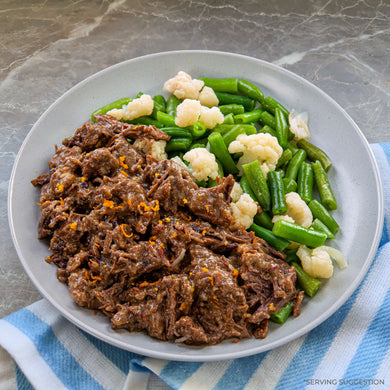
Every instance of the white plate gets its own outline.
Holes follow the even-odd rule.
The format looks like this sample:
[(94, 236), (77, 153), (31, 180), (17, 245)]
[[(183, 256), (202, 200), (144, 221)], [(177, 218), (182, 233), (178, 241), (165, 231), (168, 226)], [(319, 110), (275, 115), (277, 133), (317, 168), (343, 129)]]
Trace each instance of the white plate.
[[(377, 250), (383, 225), (383, 196), (380, 178), (373, 155), (365, 138), (357, 126), (340, 106), (322, 91), (300, 77), (279, 67), (263, 61), (242, 55), (209, 51), (177, 51), (150, 55), (119, 63), (93, 75), (75, 86), (50, 106), (33, 127), (22, 146), (16, 159), (9, 187), (9, 220), (15, 247), (26, 272), (39, 290), (63, 315), (83, 330), (111, 344), (130, 351), (157, 358), (188, 361), (207, 361), (237, 358), (265, 351), (279, 346), (304, 334), (320, 324), (340, 307), (351, 295), (365, 275)], [(43, 262), (48, 253), (48, 243), (37, 240), (37, 225), (40, 215), (38, 205), (40, 191), (29, 183), (31, 179), (48, 170), (48, 161), (54, 152), (54, 146), (70, 135), (87, 120), (95, 109), (124, 96), (134, 96), (140, 91), (151, 94), (161, 93), (164, 81), (174, 76), (180, 70), (184, 70), (194, 77), (233, 77), (244, 78), (261, 86), (265, 94), (273, 97), (290, 109), (309, 112), (309, 123), (312, 134), (311, 141), (328, 152), (334, 164), (329, 174), (340, 207), (333, 215), (342, 227), (332, 244), (341, 250), (349, 260), (349, 267), (341, 272), (336, 269), (333, 277), (323, 285), (318, 294), (313, 299), (305, 299), (302, 314), (297, 318), (291, 318), (282, 326), (271, 324), (268, 336), (265, 340), (248, 339), (234, 343), (227, 341), (215, 346), (201, 348), (159, 341), (143, 334), (111, 330), (109, 318), (77, 306), (69, 295), (67, 288), (56, 279), (56, 267)]]

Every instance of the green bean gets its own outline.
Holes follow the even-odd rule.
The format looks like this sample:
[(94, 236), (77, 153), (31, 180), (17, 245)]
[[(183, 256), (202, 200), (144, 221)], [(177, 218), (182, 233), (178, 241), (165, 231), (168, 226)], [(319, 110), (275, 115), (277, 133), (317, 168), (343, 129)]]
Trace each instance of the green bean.
[(291, 159), (292, 158), (292, 154), (291, 150), (287, 149), (285, 149), (282, 154), (277, 163), (276, 168), (280, 168), (287, 164)]
[(285, 171), (284, 170), (279, 168), (280, 169), (274, 169), (278, 172), (279, 172), (282, 178), (283, 179), (285, 175)]
[(256, 127), (252, 125), (246, 124), (240, 124), (242, 125), (234, 124), (218, 124), (213, 130), (220, 133), (222, 135), (226, 134), (228, 132), (234, 128), (237, 128), (235, 127), (239, 126), (245, 130), (245, 133), (248, 135), (257, 133), (256, 132)]
[(291, 302), (288, 302), (280, 309), (274, 314), (270, 315), (270, 320), (273, 322), (281, 325), (284, 324), (292, 312), (293, 310), (294, 305), (294, 301), (289, 301)]
[(296, 181), (297, 177), (301, 164), (305, 161), (306, 157), (306, 152), (302, 149), (300, 149), (296, 154), (295, 153), (287, 166), (286, 173), (285, 177), (288, 178), (292, 179)]
[(322, 282), (315, 278), (314, 278), (309, 275), (303, 270), (301, 266), (294, 262), (291, 264), (294, 266), (299, 284), (308, 296), (312, 297), (315, 296), (321, 286)]
[(175, 118), (167, 113), (166, 113), (159, 111), (156, 114), (156, 116), (157, 120), (163, 124), (163, 125), (168, 127), (171, 126), (176, 126), (175, 122)]
[(235, 115), (244, 113), (245, 111), (245, 109), (243, 105), (239, 104), (228, 104), (224, 105), (220, 105), (219, 108), (222, 114), (225, 115), (231, 114)]
[(283, 113), (288, 120), (290, 112), (280, 103), (273, 98), (269, 96), (268, 96), (266, 97), (265, 97), (262, 107), (269, 112), (273, 114), (275, 114), (276, 108), (279, 108)]
[(222, 123), (224, 124), (219, 124), (214, 127), (213, 131), (216, 132), (220, 133), (222, 135), (226, 134), (228, 132), (237, 125), (235, 124), (226, 124)]
[(276, 126), (275, 128), (279, 145), (284, 149), (285, 149), (287, 145), (287, 141), (289, 126), (288, 122), (284, 114), (280, 109), (281, 108), (277, 107), (275, 109), (275, 118)]
[(208, 178), (207, 185), (208, 188), (216, 187), (218, 184), (217, 180), (216, 179)]
[(300, 260), (296, 254), (298, 249), (299, 248), (295, 248), (293, 249), (292, 249), (285, 251), (286, 257), (284, 260), (285, 261), (289, 264), (291, 264), (293, 261), (299, 263), (300, 261)]
[(254, 224), (252, 224), (249, 228), (249, 230), (253, 231), (257, 237), (258, 237), (264, 240), (269, 244), (279, 251), (283, 251), (284, 250), (290, 245), (289, 241), (280, 237), (277, 237), (272, 231), (265, 228), (261, 226)]
[(224, 171), (223, 166), (219, 160), (217, 159), (216, 158), (216, 162), (218, 166), (218, 176), (222, 179), (224, 176)]
[(239, 136), (237, 135), (244, 134), (245, 132), (245, 128), (244, 128), (240, 125), (236, 125), (230, 130), (226, 133), (222, 137), (224, 141), (226, 146), (229, 147), (230, 143), (234, 141)]
[(254, 220), (254, 222), (258, 225), (263, 227), (269, 230), (272, 230), (273, 225), (272, 220), (268, 213), (263, 210), (260, 214), (255, 215)]
[(195, 149), (198, 148), (204, 148), (204, 144), (198, 143), (194, 142), (196, 143), (192, 143), (189, 148), (189, 150)]
[(245, 95), (252, 99), (253, 99), (261, 103), (263, 103), (264, 99), (264, 95), (260, 88), (255, 85), (247, 80), (242, 79), (238, 81), (238, 91)]
[(329, 229), (320, 219), (317, 218), (316, 217), (310, 227), (311, 228), (318, 231), (325, 233), (329, 239), (334, 239), (335, 237), (334, 235)]
[(280, 171), (268, 171), (268, 184), (270, 192), (271, 197), (272, 211), (274, 215), (282, 215), (286, 213), (287, 209), (285, 197), (284, 185), (282, 180), (282, 176)]
[(237, 88), (238, 80), (235, 78), (209, 78), (203, 77), (199, 79), (204, 82), (205, 86), (212, 88), (215, 92), (219, 92), (236, 93), (238, 92), (238, 86)]
[(209, 135), (208, 140), (210, 144), (210, 148), (212, 153), (218, 158), (225, 170), (229, 173), (233, 174), (237, 174), (238, 170), (231, 156), (228, 151), (221, 134), (217, 132), (214, 132)]
[(153, 97), (153, 101), (162, 107), (162, 110), (160, 111), (165, 111), (166, 107), (166, 101), (164, 96), (160, 94), (158, 94)]
[(198, 186), (199, 187), (208, 187), (208, 182), (205, 180), (200, 180), (196, 179), (196, 183)]
[(245, 174), (244, 172), (240, 180), (240, 185), (244, 193), (246, 193), (251, 196), (252, 199), (256, 202), (257, 202), (257, 200), (256, 196), (252, 190)]
[[(216, 162), (218, 166), (218, 174), (219, 178), (223, 178), (224, 176), (224, 172), (223, 167), (219, 160), (217, 159), (216, 158)], [(218, 183), (217, 179), (208, 178), (208, 187), (215, 187)]]
[(93, 122), (97, 122), (96, 121), (95, 115), (101, 114), (105, 114), (110, 111), (114, 109), (120, 109), (125, 105), (126, 105), (133, 100), (129, 97), (125, 97), (117, 100), (106, 105), (94, 111), (91, 115), (91, 119)]
[(305, 150), (307, 154), (307, 158), (312, 161), (314, 161), (319, 160), (325, 170), (327, 172), (332, 165), (332, 163), (328, 155), (322, 150), (318, 147), (312, 144), (306, 140), (301, 140), (297, 142), (298, 147), (303, 149)]
[(326, 234), (313, 230), (304, 227), (291, 222), (286, 221), (281, 219), (274, 223), (272, 231), (275, 235), (289, 240), (294, 241), (312, 248), (317, 247), (323, 245), (327, 238)]
[(208, 141), (208, 137), (206, 136), (198, 139), (195, 140), (197, 141), (194, 141), (195, 143), (200, 144), (204, 147), (207, 145)]
[(258, 121), (263, 111), (264, 110), (259, 109), (255, 109), (257, 110), (250, 111), (240, 114), (234, 116), (234, 119), (235, 123), (242, 124), (246, 124)]
[(263, 125), (267, 125), (274, 129), (276, 128), (276, 120), (274, 116), (268, 112), (267, 111), (263, 111), (260, 116), (260, 121)]
[(245, 132), (248, 136), (250, 135), (257, 134), (257, 130), (255, 126), (251, 125), (249, 125), (249, 126), (245, 128)]
[(188, 150), (189, 146), (190, 146), (192, 141), (190, 137), (184, 137), (180, 138), (173, 138), (167, 142), (165, 149), (166, 152), (180, 151), (184, 151)]
[(311, 211), (314, 218), (318, 218), (319, 219), (324, 223), (333, 234), (337, 233), (339, 229), (339, 226), (333, 217), (322, 203), (315, 199), (311, 200), (308, 205)]
[[(260, 214), (256, 214), (254, 218), (255, 223), (267, 229), (271, 230), (273, 225), (271, 217), (263, 210)], [(257, 202), (257, 200), (256, 196), (252, 190), (249, 183), (245, 173), (241, 176), (240, 185), (244, 193), (246, 193), (251, 196), (252, 199), (256, 202)]]
[(236, 123), (234, 121), (234, 115), (231, 113), (226, 115), (225, 114), (223, 124), (232, 124)]
[(199, 138), (203, 136), (206, 132), (206, 127), (203, 123), (196, 121), (193, 125), (189, 127), (191, 133), (193, 138)]
[(292, 153), (294, 156), (299, 150), (299, 148), (297, 146), (290, 142), (288, 142), (287, 145), (287, 149), (289, 149)]
[(317, 188), (320, 196), (321, 202), (328, 210), (337, 210), (337, 202), (328, 179), (327, 174), (320, 161), (318, 160), (312, 164), (313, 166), (314, 176)]
[(166, 108), (166, 102), (164, 96), (160, 95), (156, 95), (152, 98), (153, 100), (153, 109), (152, 114), (151, 114), (153, 118), (157, 119), (157, 111), (160, 111), (165, 112)]
[(255, 160), (250, 163), (246, 164), (245, 163), (242, 167), (248, 180), (250, 186), (263, 210), (271, 210), (271, 199), (269, 190), (266, 179), (263, 174), (258, 160)]
[(165, 126), (160, 122), (155, 119), (145, 116), (141, 116), (143, 117), (139, 117), (131, 121), (124, 121), (127, 123), (138, 125), (148, 125), (146, 126), (153, 125), (157, 127), (157, 128), (161, 128)]
[(283, 178), (283, 182), (286, 194), (290, 192), (295, 192), (297, 187), (297, 184), (295, 180), (288, 178)]
[(243, 105), (246, 111), (250, 111), (254, 109), (255, 104), (255, 100), (251, 99), (250, 98), (246, 96), (236, 95), (228, 93), (222, 92), (215, 92), (215, 93), (221, 105), (236, 104)]
[(275, 137), (276, 139), (277, 137), (277, 135), (275, 130), (269, 126), (267, 125), (263, 126), (259, 131), (259, 133), (267, 133)]
[[(184, 153), (181, 151), (173, 151), (168, 153), (168, 158), (171, 159), (177, 156), (182, 160), (183, 160)], [(185, 161), (182, 162), (186, 163)]]
[(192, 137), (191, 132), (187, 129), (182, 128), (175, 126), (171, 126), (173, 127), (165, 127), (161, 129), (163, 131), (168, 134), (171, 138), (188, 138), (192, 139)]
[(289, 126), (288, 130), (288, 134), (287, 137), (288, 141), (290, 141), (294, 140), (295, 136), (295, 135), (291, 130)]
[(176, 97), (176, 96), (172, 94), (167, 98), (166, 107), (166, 113), (174, 117), (176, 116), (176, 111), (177, 107), (181, 102), (181, 100)]
[(297, 187), (297, 191), (303, 201), (304, 200), (307, 204), (312, 200), (313, 180), (313, 169), (310, 163), (303, 162), (299, 170), (298, 176)]

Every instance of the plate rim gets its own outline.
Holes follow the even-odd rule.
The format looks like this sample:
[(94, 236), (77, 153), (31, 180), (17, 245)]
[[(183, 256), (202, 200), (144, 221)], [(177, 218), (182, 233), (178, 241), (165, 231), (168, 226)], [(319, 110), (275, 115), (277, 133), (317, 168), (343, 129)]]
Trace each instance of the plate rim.
[[(14, 161), (8, 187), (8, 219), (11, 237), (19, 259), (25, 271), (41, 295), (49, 301), (60, 313), (64, 317), (81, 329), (103, 341), (116, 347), (145, 356), (162, 359), (178, 361), (200, 362), (233, 359), (252, 355), (268, 351), (283, 345), (309, 332), (318, 326), (338, 310), (349, 298), (359, 286), (371, 266), (380, 243), (384, 222), (384, 196), (382, 180), (374, 154), (364, 134), (346, 111), (330, 96), (317, 86), (295, 73), (276, 64), (254, 57), (237, 53), (211, 50), (173, 50), (148, 54), (128, 59), (117, 63), (100, 70), (79, 81), (51, 103), (32, 126), (21, 145)], [(149, 58), (170, 55), (185, 55), (188, 54), (208, 54), (242, 58), (251, 61), (258, 62), (266, 66), (282, 72), (315, 90), (323, 97), (339, 109), (357, 133), (368, 155), (372, 169), (375, 174), (377, 204), (378, 208), (378, 214), (376, 222), (375, 236), (363, 266), (353, 281), (343, 292), (331, 307), (326, 310), (318, 317), (302, 328), (270, 343), (264, 348), (258, 346), (241, 351), (233, 352), (228, 354), (207, 354), (207, 348), (205, 353), (197, 355), (185, 355), (155, 350), (148, 350), (111, 338), (107, 339), (107, 336), (85, 324), (71, 313), (67, 312), (47, 293), (40, 286), (39, 282), (29, 269), (18, 242), (13, 221), (12, 210), (13, 193), (16, 173), (20, 159), (27, 144), (34, 131), (45, 118), (51, 110), (70, 94), (86, 83), (100, 75), (131, 62), (143, 61)]]

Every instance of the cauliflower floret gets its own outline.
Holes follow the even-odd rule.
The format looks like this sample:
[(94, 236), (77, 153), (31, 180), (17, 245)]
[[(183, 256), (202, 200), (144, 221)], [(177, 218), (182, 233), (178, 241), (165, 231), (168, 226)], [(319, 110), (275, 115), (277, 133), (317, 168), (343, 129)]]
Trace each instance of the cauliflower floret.
[(231, 203), (232, 212), (233, 218), (233, 228), (237, 228), (241, 226), (246, 229), (250, 227), (253, 223), (253, 219), (257, 212), (258, 207), (257, 204), (248, 194), (245, 193), (240, 196), (239, 201)]
[(163, 88), (165, 92), (173, 93), (177, 98), (182, 99), (198, 99), (200, 91), (204, 85), (203, 81), (196, 79), (192, 79), (192, 77), (183, 71), (179, 71), (176, 76), (166, 81)]
[(166, 152), (165, 151), (166, 144), (167, 142), (163, 140), (155, 140), (152, 144), (151, 153), (149, 154), (153, 155), (151, 156), (159, 160), (163, 160), (168, 158), (168, 156)]
[(274, 171), (279, 158), (282, 154), (283, 150), (278, 143), (277, 138), (265, 133), (259, 133), (250, 135), (242, 134), (237, 137), (235, 141), (231, 142), (228, 149), (230, 153), (236, 153), (243, 152), (243, 154), (240, 158), (237, 165), (242, 176), (243, 173), (242, 166), (255, 160), (259, 161), (261, 169), (266, 178), (268, 171)]
[(276, 223), (279, 220), (284, 220), (288, 222), (295, 223), (295, 220), (290, 216), (286, 214), (284, 215), (274, 215), (272, 219), (272, 223)]
[(179, 156), (176, 156), (172, 158), (169, 160), (173, 161), (181, 167), (189, 171), (190, 171), (189, 168), (183, 161)]
[(199, 95), (199, 100), (202, 105), (205, 106), (209, 107), (218, 106), (219, 102), (219, 101), (213, 89), (209, 87), (205, 86), (201, 91)]
[(186, 161), (190, 162), (191, 171), (193, 176), (199, 181), (206, 180), (210, 177), (210, 178), (215, 179), (218, 175), (218, 165), (215, 158), (214, 154), (210, 153), (206, 148), (195, 148), (184, 154), (183, 159)]
[(286, 214), (294, 220), (296, 224), (300, 225), (304, 227), (310, 227), (313, 221), (313, 217), (310, 209), (307, 204), (303, 201), (298, 193), (294, 192), (290, 192), (285, 195), (287, 210)]
[(223, 123), (224, 119), (224, 115), (223, 115), (218, 107), (214, 107), (210, 108), (202, 106), (199, 118), (199, 122), (203, 123), (206, 127), (208, 129), (212, 129), (218, 124), (219, 124)]
[(336, 262), (336, 263), (340, 269), (345, 269), (348, 265), (348, 263), (346, 258), (342, 252), (335, 248), (330, 246), (329, 246), (324, 245), (319, 247), (315, 248), (318, 250), (322, 250), (328, 253), (332, 259), (332, 261)]
[(294, 138), (295, 140), (306, 139), (310, 137), (310, 132), (308, 128), (307, 122), (308, 122), (308, 112), (298, 113), (293, 109), (292, 109), (289, 115), (289, 119), (290, 129), (292, 133), (294, 133), (295, 137)]
[(231, 195), (232, 199), (233, 202), (237, 202), (243, 194), (244, 193), (239, 183), (237, 182), (235, 182), (230, 195)]
[(330, 278), (333, 273), (333, 266), (331, 258), (329, 254), (325, 251), (319, 248), (316, 248), (312, 250), (303, 245), (301, 245), (296, 253), (301, 261), (303, 270), (308, 274), (313, 277), (318, 278)]
[(132, 120), (139, 117), (151, 115), (153, 110), (154, 104), (153, 100), (151, 96), (144, 93), (140, 98), (135, 99), (130, 102), (126, 105), (121, 108), (123, 109), (114, 109), (106, 113), (112, 116), (119, 120), (123, 119), (124, 120)]
[(166, 152), (165, 151), (166, 141), (162, 140), (146, 139), (136, 139), (134, 143), (134, 147), (142, 151), (146, 154), (148, 154), (155, 158), (159, 160), (167, 159), (168, 157)]
[(198, 100), (189, 99), (185, 99), (184, 101), (177, 106), (175, 124), (180, 127), (185, 127), (193, 125), (198, 119), (201, 112), (202, 106)]
[(126, 106), (122, 107), (124, 108), (118, 109), (113, 109), (107, 112), (107, 115), (109, 115), (116, 118), (117, 120), (121, 120), (123, 117), (125, 109)]

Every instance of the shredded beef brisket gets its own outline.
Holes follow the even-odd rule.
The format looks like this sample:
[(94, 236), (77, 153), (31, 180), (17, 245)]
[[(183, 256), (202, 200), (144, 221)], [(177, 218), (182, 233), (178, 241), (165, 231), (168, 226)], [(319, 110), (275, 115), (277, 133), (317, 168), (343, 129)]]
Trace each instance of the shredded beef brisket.
[(187, 170), (170, 160), (157, 160), (138, 148), (134, 140), (169, 140), (167, 134), (153, 126), (136, 126), (120, 122), (110, 116), (98, 115), (96, 123), (86, 123), (77, 130), (73, 136), (66, 139), (49, 162), (49, 170), (31, 182), (41, 188), (40, 208), (41, 216), (38, 226), (38, 238), (49, 238), (51, 254), (46, 261), (56, 264), (58, 280), (67, 284), (72, 297), (79, 306), (102, 311), (110, 317), (113, 329), (125, 328), (131, 331), (146, 331), (151, 337), (196, 345), (212, 345), (229, 338), (240, 339), (254, 336), (260, 338), (266, 337), (269, 318), (287, 302), (295, 301), (294, 315), (299, 315), (302, 297), (295, 289), (296, 273), (284, 260), (284, 255), (244, 229), (233, 229), (230, 193), (234, 184), (233, 176), (225, 177), (215, 188), (200, 188)]

